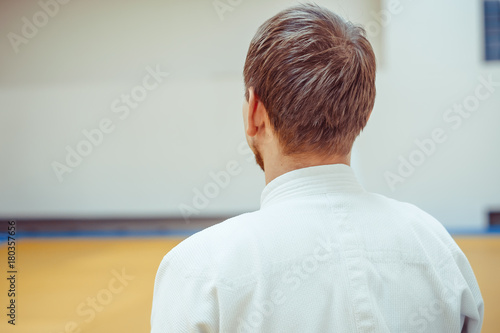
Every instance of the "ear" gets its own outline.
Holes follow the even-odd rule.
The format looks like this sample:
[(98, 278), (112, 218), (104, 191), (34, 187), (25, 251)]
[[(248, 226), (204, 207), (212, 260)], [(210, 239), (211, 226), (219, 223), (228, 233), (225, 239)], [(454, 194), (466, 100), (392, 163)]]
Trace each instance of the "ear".
[(269, 119), (267, 113), (267, 111), (252, 87), (250, 87), (249, 90), (248, 109), (246, 122), (247, 124), (246, 132), (248, 136), (253, 137), (260, 133), (264, 133), (269, 125)]

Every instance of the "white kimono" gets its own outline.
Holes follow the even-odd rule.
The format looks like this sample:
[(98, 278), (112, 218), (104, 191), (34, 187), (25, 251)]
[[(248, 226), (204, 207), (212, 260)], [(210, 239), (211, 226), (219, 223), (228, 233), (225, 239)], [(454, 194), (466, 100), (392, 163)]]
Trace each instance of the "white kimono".
[(483, 300), (473, 272), (466, 257), (442, 225), (432, 217), (415, 206), (365, 191), (356, 179), (350, 167), (342, 163), (298, 169), (277, 177), (266, 186), (262, 193), (260, 210), (235, 217), (196, 233), (168, 252), (161, 263), (156, 276), (151, 321), (151, 333), (176, 332), (341, 332), (424, 332), (439, 333), (480, 332), (483, 319)]

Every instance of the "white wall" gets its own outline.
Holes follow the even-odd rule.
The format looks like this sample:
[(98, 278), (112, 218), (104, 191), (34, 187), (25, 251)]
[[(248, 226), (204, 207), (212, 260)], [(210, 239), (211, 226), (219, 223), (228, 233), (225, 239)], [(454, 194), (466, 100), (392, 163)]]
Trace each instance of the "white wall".
[[(0, 40), (0, 217), (61, 216), (180, 216), (180, 205), (204, 207), (196, 210), (199, 215), (227, 215), (258, 209), (264, 178), (244, 142), (241, 106), (243, 95), (242, 70), (248, 44), (259, 25), (267, 18), (294, 1), (242, 1), (220, 19), (210, 0), (133, 2), (93, 0), (60, 5), (57, 13), (16, 53), (7, 38), (9, 31), (21, 35), (23, 16), (30, 20), (41, 9), (37, 3), (0, 2), (0, 30), (5, 37)], [(479, 108), (455, 130), (442, 118), (447, 109), (472, 94), (479, 83), (477, 77), (491, 74), (500, 82), (499, 66), (483, 64), (481, 52), (481, 3), (477, 1), (400, 1), (399, 6), (391, 5), (394, 13), (381, 35), (376, 33), (377, 1), (319, 1), (355, 21), (369, 23), (380, 64), (377, 83), (378, 95), (372, 119), (356, 144), (353, 166), (367, 189), (419, 205), (451, 228), (484, 226), (486, 207), (500, 204), (499, 112), (500, 91), (480, 103)], [(386, 171), (397, 173), (399, 155), (407, 157), (415, 148), (414, 140), (427, 138), (434, 128), (442, 128), (448, 137), (418, 168), (392, 191), (383, 177)], [(110, 119), (113, 129), (72, 172), (63, 174), (61, 183), (51, 165), (55, 161), (65, 164), (66, 146), (74, 148), (85, 138), (81, 131), (96, 128), (103, 119)], [(112, 111), (113, 102), (142, 83), (147, 71), (156, 67), (168, 74), (127, 117)], [(228, 185), (212, 189), (220, 192), (205, 202), (197, 202), (195, 191), (214, 184), (209, 172), (218, 173), (229, 164), (235, 170)]]
[[(403, 9), (400, 14), (394, 17), (385, 34), (385, 65), (378, 73), (378, 93), (376, 106), (371, 121), (357, 143), (360, 157), (358, 167), (367, 188), (401, 200), (412, 202), (428, 211), (450, 228), (477, 228), (487, 225), (486, 213), (489, 208), (500, 207), (500, 84), (490, 97), (480, 102), (479, 107), (467, 118), (463, 118), (460, 124), (454, 120), (448, 123), (443, 117), (451, 115), (448, 110), (456, 104), (470, 103), (480, 82), (478, 76), (487, 78), (490, 74), (496, 82), (500, 82), (500, 63), (487, 64), (482, 61), (482, 1), (405, 1), (401, 1)], [(403, 182), (395, 185), (395, 191), (391, 190), (384, 178), (385, 171), (396, 172), (399, 164), (398, 155), (408, 158), (417, 147), (413, 141), (431, 137), (431, 133), (435, 128), (442, 129), (448, 140), (436, 145), (436, 150)]]

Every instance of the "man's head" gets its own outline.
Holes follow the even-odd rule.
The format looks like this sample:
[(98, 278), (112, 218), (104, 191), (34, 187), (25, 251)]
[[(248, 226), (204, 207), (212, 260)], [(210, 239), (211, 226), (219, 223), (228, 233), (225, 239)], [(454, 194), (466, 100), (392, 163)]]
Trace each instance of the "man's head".
[(273, 144), (279, 147), (279, 153), (283, 156), (349, 156), (354, 141), (366, 124), (374, 104), (375, 96), (375, 79), (376, 65), (375, 56), (362, 28), (344, 20), (327, 9), (314, 5), (309, 4), (297, 6), (284, 10), (268, 20), (260, 27), (250, 44), (244, 68), (245, 100), (243, 110), (247, 140), (255, 154), (258, 163), (264, 171), (265, 158), (261, 152)]

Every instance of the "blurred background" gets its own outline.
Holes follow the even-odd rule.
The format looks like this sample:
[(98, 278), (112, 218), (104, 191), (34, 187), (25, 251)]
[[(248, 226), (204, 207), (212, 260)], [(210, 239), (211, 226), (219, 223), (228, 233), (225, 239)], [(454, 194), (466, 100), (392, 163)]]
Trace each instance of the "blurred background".
[[(4, 218), (79, 217), (180, 217), (184, 203), (198, 211), (191, 216), (233, 215), (259, 208), (260, 193), (265, 185), (263, 175), (248, 149), (237, 149), (244, 139), (241, 109), (243, 94), (242, 70), (250, 40), (262, 22), (295, 1), (215, 1), (201, 0), (179, 1), (70, 1), (66, 4), (45, 0), (47, 11), (36, 1), (0, 1), (0, 28), (4, 37), (0, 41), (0, 215)], [(485, 61), (483, 1), (423, 1), (340, 0), (336, 1), (317, 1), (356, 23), (364, 24), (378, 56), (377, 100), (370, 122), (356, 143), (353, 166), (366, 189), (419, 205), (449, 228), (485, 228), (489, 210), (500, 207), (500, 111), (500, 92), (494, 91), (465, 117), (456, 112), (446, 113), (456, 104), (464, 104), (481, 83), (480, 76), (500, 83), (500, 67), (496, 61)], [(213, 181), (209, 174), (225, 170), (228, 162), (236, 160), (241, 169), (217, 194), (200, 210), (194, 206), (195, 191)], [(418, 147), (414, 141), (429, 139), (436, 128), (442, 128), (448, 140), (438, 144), (431, 156), (412, 155), (418, 166), (402, 180), (388, 176), (387, 172), (399, 177), (400, 157), (407, 160)], [(82, 132), (97, 129), (102, 119), (109, 119), (114, 130), (104, 135), (99, 145), (78, 145), (87, 138)], [(149, 69), (169, 74), (151, 90), (141, 88)], [(67, 166), (68, 146), (76, 152), (88, 152), (74, 168)]]
[[(133, 1), (1, 0), (0, 5), (0, 153), (0, 220), (15, 219), (26, 231), (24, 264), (35, 276), (41, 271), (27, 263), (44, 262), (44, 249), (55, 247), (50, 260), (65, 275), (86, 265), (60, 267), (79, 258), (88, 263), (90, 252), (104, 262), (100, 275), (105, 283), (112, 277), (111, 259), (91, 250), (120, 240), (79, 247), (76, 240), (40, 239), (43, 233), (86, 228), (88, 237), (107, 220), (119, 225), (126, 220), (138, 234), (147, 226), (147, 236), (185, 236), (171, 230), (204, 228), (202, 221), (219, 222), (224, 218), (258, 209), (265, 178), (246, 145), (241, 111), (244, 95), (242, 72), (249, 42), (263, 21), (298, 1), (230, 0), (155, 0)], [(500, 222), (500, 61), (500, 1), (472, 0), (326, 0), (318, 3), (365, 27), (378, 59), (377, 98), (372, 117), (355, 144), (351, 164), (365, 189), (412, 203), (433, 215), (450, 231), (459, 234), (483, 234)], [(138, 276), (149, 267), (141, 286), (147, 290), (140, 330), (147, 331), (152, 283), (159, 260), (172, 245), (159, 240), (151, 251), (143, 254), (152, 260), (144, 267), (126, 266)], [(67, 320), (25, 319), (38, 332), (63, 332)], [(38, 301), (25, 299), (33, 313), (49, 297), (27, 281), (24, 288), (32, 288)], [(65, 302), (73, 314), (83, 296), (100, 291), (91, 287), (72, 302)], [(98, 331), (102, 325), (92, 324), (83, 331)], [(73, 256), (61, 249), (81, 249)], [(105, 230), (117, 231), (111, 222)], [(145, 291), (137, 286), (137, 296)]]

